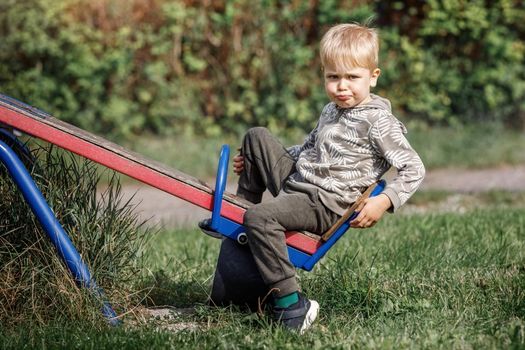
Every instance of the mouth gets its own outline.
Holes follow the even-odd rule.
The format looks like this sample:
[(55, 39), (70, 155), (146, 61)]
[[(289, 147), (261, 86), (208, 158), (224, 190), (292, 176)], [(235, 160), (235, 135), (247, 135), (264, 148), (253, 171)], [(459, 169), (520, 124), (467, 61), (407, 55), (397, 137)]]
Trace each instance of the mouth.
[(353, 96), (345, 95), (337, 95), (335, 96), (337, 100), (342, 101), (343, 101), (343, 102), (351, 99), (352, 97)]

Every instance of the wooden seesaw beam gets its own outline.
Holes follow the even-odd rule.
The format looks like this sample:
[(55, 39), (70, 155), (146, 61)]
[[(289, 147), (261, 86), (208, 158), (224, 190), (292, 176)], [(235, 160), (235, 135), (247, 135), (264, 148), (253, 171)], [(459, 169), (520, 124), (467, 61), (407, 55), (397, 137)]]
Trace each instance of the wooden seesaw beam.
[[(72, 152), (149, 185), (159, 189), (200, 207), (211, 211), (213, 207), (213, 190), (204, 182), (191, 176), (130, 151), (118, 145), (93, 134), (57, 119), (45, 112), (2, 94), (0, 94), (0, 122), (18, 130)], [(242, 225), (244, 213), (250, 204), (232, 194), (225, 192), (223, 198), (220, 215)], [(296, 232), (286, 232), (286, 241), (288, 245), (312, 255), (318, 249), (321, 243), (318, 239)]]

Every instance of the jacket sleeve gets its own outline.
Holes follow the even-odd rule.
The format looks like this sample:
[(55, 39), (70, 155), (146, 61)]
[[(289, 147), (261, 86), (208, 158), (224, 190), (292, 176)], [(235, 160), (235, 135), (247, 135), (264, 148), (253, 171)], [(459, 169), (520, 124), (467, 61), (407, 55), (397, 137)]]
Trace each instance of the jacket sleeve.
[(370, 141), (374, 149), (381, 158), (397, 169), (397, 176), (388, 184), (383, 193), (388, 196), (391, 201), (393, 206), (391, 210), (395, 211), (401, 206), (414, 194), (421, 184), (425, 175), (425, 168), (419, 156), (409, 143), (404, 135), (407, 131), (403, 124), (391, 114), (384, 114), (372, 125), (369, 134)]

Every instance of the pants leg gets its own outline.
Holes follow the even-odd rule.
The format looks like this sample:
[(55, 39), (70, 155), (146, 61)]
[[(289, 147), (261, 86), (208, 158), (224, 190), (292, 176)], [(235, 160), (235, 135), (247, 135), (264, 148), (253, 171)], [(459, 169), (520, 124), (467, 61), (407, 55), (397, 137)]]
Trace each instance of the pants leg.
[[(253, 203), (261, 202), (263, 192), (267, 189), (275, 196), (278, 194), (285, 180), (295, 169), (295, 162), (283, 146), (267, 129), (259, 127), (249, 130), (244, 137), (241, 150), (245, 162), (244, 170), (239, 179), (237, 195)], [(222, 242), (214, 277), (211, 295), (211, 302), (218, 305), (223, 305), (232, 303), (238, 305), (248, 305), (251, 309), (257, 310), (258, 302), (268, 294), (268, 287), (262, 278), (249, 246), (242, 246), (226, 238)]]
[[(248, 131), (243, 141), (241, 153), (244, 157), (244, 169), (239, 179), (237, 195), (254, 203), (260, 203), (248, 209), (243, 218), (249, 240), (249, 255), (236, 243), (223, 241), (216, 271), (212, 293), (212, 300), (221, 304), (230, 303), (256, 305), (257, 298), (265, 296), (269, 288), (277, 288), (276, 296), (282, 296), (298, 290), (298, 285), (295, 278), (295, 269), (289, 260), (284, 232), (288, 230), (305, 230), (315, 233), (323, 233), (337, 220), (337, 216), (323, 206), (319, 200), (315, 189), (308, 193), (296, 192), (288, 194), (281, 191), (286, 180), (295, 170), (295, 162), (284, 146), (264, 128), (253, 128)], [(262, 195), (267, 188), (276, 198), (261, 204)]]
[(249, 245), (258, 269), (264, 282), (270, 289), (274, 289), (274, 295), (280, 297), (299, 290), (296, 278), (295, 268), (289, 259), (284, 232), (290, 230), (304, 230), (320, 234), (326, 231), (339, 217), (322, 205), (317, 195), (317, 191), (314, 190), (310, 193), (295, 192), (289, 193), (282, 191), (276, 198), (254, 205), (246, 211), (244, 219)]
[(285, 148), (266, 128), (258, 127), (249, 130), (244, 137), (241, 152), (244, 158), (244, 171), (241, 173), (238, 184), (237, 195), (254, 203), (260, 203), (263, 193), (267, 188), (275, 198), (280, 191), (284, 182), (289, 175), (295, 171), (295, 161)]

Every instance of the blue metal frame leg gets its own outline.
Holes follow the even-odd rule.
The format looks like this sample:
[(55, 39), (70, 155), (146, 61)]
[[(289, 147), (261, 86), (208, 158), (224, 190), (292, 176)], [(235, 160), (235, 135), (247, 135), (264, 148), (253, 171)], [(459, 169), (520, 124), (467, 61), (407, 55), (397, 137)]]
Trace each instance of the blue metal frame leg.
[(103, 304), (102, 311), (104, 315), (112, 325), (118, 325), (120, 321), (110, 304), (105, 299), (103, 291), (99, 288), (91, 277), (88, 267), (82, 260), (78, 252), (58, 221), (38, 188), (23, 164), (12, 149), (0, 140), (0, 160), (6, 167), (11, 177), (19, 189), (22, 193), (25, 200), (28, 204), (52, 242), (60, 256), (80, 286), (90, 289), (94, 294)]

